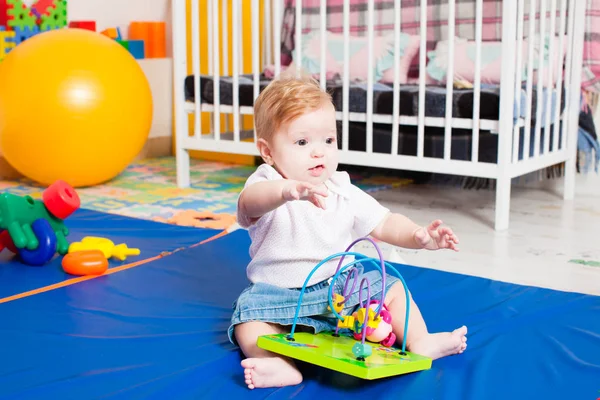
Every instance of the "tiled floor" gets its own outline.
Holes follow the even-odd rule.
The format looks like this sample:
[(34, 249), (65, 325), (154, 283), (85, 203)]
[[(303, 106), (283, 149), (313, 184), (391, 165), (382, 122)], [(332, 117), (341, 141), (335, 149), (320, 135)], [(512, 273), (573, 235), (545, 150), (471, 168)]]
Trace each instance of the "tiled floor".
[[(178, 188), (176, 184), (176, 163), (174, 157), (163, 157), (137, 161), (112, 180), (103, 184), (91, 187), (77, 189), (83, 208), (144, 219), (166, 220), (187, 210), (231, 214), (235, 214), (238, 195), (247, 179), (254, 171), (255, 167), (192, 159), (191, 166), (191, 186), (187, 188)], [(370, 173), (356, 173), (351, 176), (355, 184), (367, 192), (409, 184), (410, 180)], [(0, 191), (20, 195), (28, 194), (35, 198), (40, 198), (44, 188), (24, 178), (17, 181), (0, 181)]]

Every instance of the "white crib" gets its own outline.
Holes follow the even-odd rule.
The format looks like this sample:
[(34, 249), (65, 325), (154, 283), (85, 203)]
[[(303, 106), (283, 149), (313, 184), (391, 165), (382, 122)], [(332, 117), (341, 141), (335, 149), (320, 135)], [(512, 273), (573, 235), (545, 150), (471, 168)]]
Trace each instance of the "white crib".
[[(427, 75), (427, 0), (422, 0), (418, 20), (419, 34), (418, 76), (415, 82), (400, 84), (400, 39), (405, 21), (401, 21), (402, 0), (396, 0), (388, 11), (394, 20), (391, 29), (394, 40), (393, 77), (380, 97), (381, 84), (374, 79), (374, 56), (364, 59), (368, 73), (364, 83), (350, 82), (350, 44), (356, 39), (350, 28), (352, 6), (361, 3), (366, 9), (366, 32), (362, 35), (372, 56), (375, 40), (375, 11), (384, 0), (345, 0), (342, 5), (343, 69), (336, 84), (338, 96), (337, 117), (340, 122), (340, 162), (345, 164), (496, 179), (495, 229), (502, 230), (509, 227), (511, 179), (565, 162), (564, 199), (572, 199), (574, 194), (584, 28), (585, 0), (505, 0), (496, 4), (502, 15), (501, 32), (501, 75), (497, 86), (482, 85), (487, 45), (483, 33), (484, 0), (474, 0), (474, 79), (467, 91), (456, 88), (455, 68), (462, 65), (448, 62), (445, 84), (431, 84)], [(262, 74), (266, 65), (273, 64), (275, 76), (281, 72), (281, 33), (283, 10), (288, 5), (287, 18), (293, 17), (296, 21), (319, 21), (320, 65), (316, 74), (323, 88), (327, 87), (327, 31), (328, 11), (341, 1), (319, 0), (318, 14), (302, 15), (305, 9), (301, 0), (295, 0), (293, 15), (289, 11), (289, 0), (251, 0), (251, 27), (242, 25), (241, 0), (223, 1), (173, 0), (173, 28), (177, 182), (181, 188), (190, 185), (190, 149), (257, 156), (253, 130), (242, 130), (242, 117), (253, 113), (252, 103), (268, 79)], [(447, 13), (443, 31), (449, 61), (453, 59), (459, 42), (456, 22), (465, 6), (454, 0), (435, 0)], [(252, 72), (250, 76), (241, 74), (243, 38), (251, 31), (252, 57)], [(209, 75), (200, 73), (201, 27), (208, 32)], [(466, 155), (459, 159), (452, 156), (456, 130), (468, 135)], [(302, 60), (302, 40), (309, 40), (300, 23), (294, 23), (295, 58)], [(534, 53), (535, 40), (526, 40), (541, 32), (560, 40), (549, 40), (548, 55), (541, 39), (538, 54)], [(426, 96), (443, 96), (445, 105), (431, 116)], [(496, 116), (482, 116), (482, 109), (490, 104), (488, 89), (497, 97)], [(459, 98), (463, 108), (469, 106), (471, 115), (455, 115), (458, 96), (466, 93), (473, 98), (466, 102)], [(563, 54), (555, 74), (551, 67), (544, 73), (545, 57), (552, 61), (557, 54)], [(365, 105), (353, 104), (352, 89), (364, 94)], [(412, 112), (401, 110), (402, 96), (411, 96), (408, 101), (415, 106)], [(438, 153), (431, 152), (431, 130), (437, 130)], [(411, 143), (409, 152), (400, 149), (400, 131)], [(201, 116), (209, 112), (211, 129), (203, 132)], [(200, 17), (202, 12), (206, 13), (208, 27), (201, 26)], [(492, 149), (493, 155), (483, 159), (482, 149)], [(481, 146), (484, 139), (495, 144), (488, 148)], [(265, 22), (262, 36), (259, 32), (261, 16)], [(226, 16), (230, 13), (233, 22), (230, 27)], [(200, 94), (210, 86), (207, 96)], [(227, 69), (231, 60), (232, 72)], [(239, 91), (245, 85), (247, 92)]]

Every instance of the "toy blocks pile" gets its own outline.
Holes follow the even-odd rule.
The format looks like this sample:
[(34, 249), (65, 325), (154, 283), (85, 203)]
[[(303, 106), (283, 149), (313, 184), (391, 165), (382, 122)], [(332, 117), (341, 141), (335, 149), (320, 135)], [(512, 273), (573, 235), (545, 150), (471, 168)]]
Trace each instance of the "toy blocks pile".
[[(39, 33), (55, 29), (61, 29), (67, 27), (85, 29), (96, 32), (96, 21), (74, 21), (68, 22), (67, 13), (67, 0), (35, 0), (30, 7), (25, 4), (23, 0), (0, 0), (0, 63), (12, 49), (31, 37)], [(145, 22), (137, 21), (130, 24), (128, 39), (124, 41), (118, 28), (112, 28), (99, 32), (118, 42), (131, 53), (135, 59), (154, 58), (166, 58), (166, 29), (165, 22)]]
[[(166, 58), (166, 27), (165, 22), (140, 22), (136, 21), (131, 23), (129, 27), (128, 40), (124, 39), (119, 28), (109, 28), (104, 30), (100, 33), (116, 41), (131, 53), (135, 59)], [(68, 27), (86, 29), (96, 31), (96, 21), (70, 21)]]
[(4, 59), (9, 52), (15, 47), (15, 31), (6, 31), (4, 26), (0, 26), (0, 63)]
[(24, 4), (23, 0), (0, 0), (0, 62), (16, 46), (38, 33), (66, 27), (67, 23), (67, 0), (36, 0), (30, 7)]

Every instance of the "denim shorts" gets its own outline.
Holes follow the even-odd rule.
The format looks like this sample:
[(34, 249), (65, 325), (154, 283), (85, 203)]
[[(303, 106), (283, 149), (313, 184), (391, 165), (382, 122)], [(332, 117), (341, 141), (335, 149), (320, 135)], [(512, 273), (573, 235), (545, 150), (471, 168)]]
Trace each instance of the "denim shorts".
[[(288, 326), (288, 331), (292, 326), (298, 305), (301, 288), (283, 288), (268, 284), (256, 283), (245, 288), (233, 305), (233, 312), (228, 333), (231, 343), (238, 345), (234, 333), (235, 325), (252, 321), (258, 321)], [(328, 297), (332, 278), (305, 288), (296, 325), (297, 330), (318, 333), (324, 331), (335, 331), (338, 321), (328, 308)], [(343, 309), (339, 314), (343, 316), (351, 314), (359, 308), (359, 297), (363, 304), (367, 301), (367, 289), (364, 285), (360, 296), (360, 282), (366, 277), (369, 282), (369, 292), (371, 300), (381, 300), (382, 276), (380, 270), (372, 270), (365, 273), (363, 267), (358, 264), (356, 270), (357, 274), (353, 273), (347, 290), (353, 289), (347, 297)], [(352, 270), (346, 270), (338, 276), (334, 283), (333, 293), (341, 294)], [(386, 274), (385, 284), (387, 293), (399, 280), (396, 276)], [(353, 288), (353, 281), (356, 282)]]

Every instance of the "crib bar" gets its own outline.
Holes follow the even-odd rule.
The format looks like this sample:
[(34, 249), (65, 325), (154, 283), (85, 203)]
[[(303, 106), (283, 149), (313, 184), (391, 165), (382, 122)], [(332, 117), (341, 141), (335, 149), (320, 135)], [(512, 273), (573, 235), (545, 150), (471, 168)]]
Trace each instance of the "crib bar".
[[(544, 47), (544, 37), (546, 33), (546, 0), (540, 0), (540, 22), (539, 37), (537, 38), (538, 44), (538, 67), (537, 74), (535, 81), (537, 88), (536, 115), (536, 121), (534, 143), (534, 157), (536, 158), (540, 156), (541, 134), (541, 129), (543, 124), (542, 115), (543, 109), (546, 97), (544, 93), (544, 82), (543, 77), (545, 72)], [(533, 77), (528, 78), (533, 80)]]
[(555, 92), (558, 88), (554, 88), (553, 80), (555, 52), (555, 40), (554, 40), (556, 32), (556, 0), (551, 0), (550, 7), (550, 28), (549, 35), (550, 39), (549, 56), (549, 68), (547, 78), (547, 94), (545, 106), (545, 112), (544, 125), (545, 129), (544, 144), (544, 154), (546, 154), (550, 151), (551, 131), (551, 114), (552, 100), (554, 97)]
[(504, 21), (502, 25), (502, 68), (500, 80), (500, 113), (498, 143), (498, 167), (496, 183), (495, 224), (495, 230), (504, 230), (508, 228), (509, 220), (511, 185), (511, 148), (512, 144), (511, 135), (513, 131), (514, 102), (515, 98), (514, 86), (515, 72), (515, 47), (517, 10), (514, 6), (514, 2), (504, 1), (502, 5), (502, 14)]
[(190, 183), (190, 158), (189, 153), (183, 143), (188, 136), (188, 116), (185, 109), (185, 91), (183, 83), (188, 73), (187, 66), (187, 25), (180, 22), (186, 21), (188, 9), (186, 4), (186, 0), (174, 0), (173, 5), (172, 20), (173, 54), (173, 74), (174, 96), (174, 118), (176, 142), (176, 178), (178, 187), (189, 187)]
[[(222, 45), (223, 51), (221, 52), (222, 56), (222, 69), (221, 74), (228, 76), (229, 74), (229, 41), (228, 34), (229, 30), (228, 5), (228, 1), (221, 1), (221, 5), (222, 25), (221, 29), (222, 35)], [(229, 120), (227, 118), (226, 122)]]
[[(221, 73), (225, 76), (229, 76), (229, 36), (229, 18), (228, 1), (222, 1), (222, 11), (222, 49), (223, 47), (222, 56), (223, 56), (222, 63), (222, 71)], [(230, 120), (230, 116), (226, 114), (225, 119), (225, 132), (231, 132)]]
[[(259, 25), (259, 15), (260, 11), (259, 4), (259, 0), (252, 0), (252, 10), (251, 14), (252, 22), (251, 26), (252, 34), (252, 60), (253, 82), (253, 97), (255, 101), (259, 94), (260, 90), (260, 63), (259, 54), (260, 48)], [(253, 131), (254, 141), (257, 142), (256, 131), (254, 128)]]
[(241, 14), (240, 13), (241, 0), (232, 0), (232, 50), (233, 58), (232, 62), (233, 74), (233, 128), (234, 142), (240, 142), (240, 118), (239, 95), (239, 76), (240, 72), (239, 55), (240, 40), (239, 23)]
[[(192, 26), (192, 44), (193, 48), (192, 55), (192, 68), (194, 76), (194, 87), (195, 93), (200, 93), (200, 67), (201, 63), (200, 56), (200, 38), (199, 23), (198, 19), (194, 19)], [(201, 117), (201, 96), (195, 96), (194, 101), (195, 114), (194, 119), (194, 135), (196, 138), (200, 138), (202, 134)], [(191, 13), (196, 16), (199, 15), (199, 0), (192, 0), (191, 5)]]
[[(473, 130), (473, 120), (466, 118), (452, 118), (452, 126), (455, 128)], [(379, 124), (386, 124), (391, 125), (393, 122), (393, 116), (389, 114), (379, 114), (373, 113), (373, 122)], [(443, 128), (446, 123), (445, 117), (427, 117), (425, 120), (428, 127), (432, 127)], [(480, 125), (482, 130), (498, 131), (498, 121), (485, 119), (480, 121)], [(366, 123), (366, 113), (362, 112), (349, 112), (348, 121), (355, 122)], [(418, 117), (412, 116), (401, 116), (399, 118), (399, 125), (418, 126)], [(253, 107), (249, 106), (240, 106), (240, 115), (253, 115)], [(203, 103), (202, 108), (202, 112), (213, 112), (214, 108), (211, 104)], [(233, 113), (233, 106), (221, 105), (221, 111), (224, 113)], [(336, 111), (336, 120), (342, 120), (343, 116), (342, 112)]]
[(350, 24), (350, 8), (349, 1), (344, 1), (343, 8), (343, 27), (344, 45), (343, 86), (342, 113), (343, 113), (342, 120), (342, 147), (343, 151), (348, 151), (349, 145), (349, 66), (349, 57), (350, 47), (349, 49), (350, 32), (349, 28)]
[(535, 42), (533, 39), (535, 35), (536, 17), (535, 19), (536, 11), (536, 1), (531, 0), (530, 3), (529, 12), (528, 49), (526, 92), (526, 106), (527, 108), (525, 117), (524, 136), (524, 141), (523, 160), (528, 160), (530, 157), (530, 139), (532, 131), (531, 125), (533, 116), (532, 108), (533, 90), (533, 74), (534, 54)]
[[(419, 76), (419, 107), (418, 118), (419, 120), (417, 134), (417, 158), (423, 158), (424, 152), (424, 141), (425, 119), (425, 74), (421, 73)], [(427, 42), (427, 0), (421, 0), (420, 11), (420, 27), (419, 31), (420, 35), (419, 70), (424, 71), (426, 67), (426, 54), (427, 50), (426, 46)]]
[(569, 113), (568, 132), (569, 132), (567, 148), (566, 150), (569, 155), (565, 165), (565, 184), (563, 197), (568, 200), (573, 199), (575, 192), (575, 186), (578, 132), (578, 126), (580, 109), (581, 93), (580, 89), (582, 76), (581, 72), (583, 51), (586, 3), (579, 0), (571, 0), (569, 13), (574, 15), (573, 20), (578, 22), (573, 27), (571, 39), (571, 47), (570, 72), (571, 78), (570, 82), (569, 101), (570, 107), (567, 112)]
[(367, 23), (368, 29), (368, 52), (367, 69), (368, 73), (367, 78), (367, 101), (366, 108), (367, 112), (366, 133), (366, 153), (372, 153), (373, 149), (373, 96), (374, 64), (373, 60), (374, 48), (373, 50), (374, 42), (374, 0), (368, 0), (368, 19)]
[[(522, 64), (523, 52), (519, 50), (522, 49), (523, 45), (524, 19), (524, 1), (519, 1), (517, 13), (517, 29), (516, 50), (516, 62), (515, 94), (516, 98), (515, 105), (515, 117), (520, 119), (521, 113), (521, 106)], [(517, 123), (513, 130), (513, 138), (512, 161), (513, 164), (518, 162), (520, 150), (520, 128)]]
[[(240, 63), (241, 73), (245, 73), (246, 71), (244, 52), (244, 41), (243, 39), (245, 30), (244, 27), (244, 18), (240, 17), (239, 24), (240, 29), (239, 40), (240, 45), (239, 48), (239, 57)], [(243, 13), (243, 7), (244, 1), (248, 1), (246, 0), (242, 0), (240, 7), (241, 7), (241, 16)]]
[[(220, 58), (217, 54), (213, 55), (213, 80), (214, 84), (213, 97), (214, 112), (213, 119), (214, 126), (213, 131), (215, 140), (219, 141), (221, 139), (220, 134), (221, 127), (220, 126), (221, 119), (220, 104)], [(220, 49), (219, 36), (219, 13), (218, 0), (211, 0), (212, 9), (213, 45), (213, 49), (215, 52)]]
[(321, 46), (320, 59), (320, 85), (322, 89), (326, 89), (326, 61), (327, 39), (327, 14), (326, 16), (327, 7), (326, 0), (320, 0), (320, 42)]
[[(205, 10), (206, 14), (210, 17), (207, 17), (208, 45), (208, 74), (211, 75), (213, 74), (213, 57), (215, 53), (213, 46), (213, 21), (212, 12), (214, 0), (208, 0), (206, 3), (207, 10)], [(199, 24), (199, 20), (194, 22)]]
[[(563, 118), (563, 123), (567, 128), (571, 123), (571, 114), (567, 111), (574, 107), (571, 103), (573, 96), (571, 95), (572, 79), (573, 48), (571, 47), (567, 53), (565, 71), (565, 94), (566, 112)], [(570, 38), (570, 43), (572, 43), (572, 39), (575, 33), (575, 3), (573, 0), (569, 0), (568, 13), (568, 34)], [(565, 135), (562, 135), (561, 148), (567, 147)], [(579, 104), (579, 99), (577, 99), (577, 104)]]
[(399, 93), (400, 89), (399, 79), (400, 81), (400, 61), (401, 17), (401, 0), (395, 0), (394, 5), (395, 18), (394, 31), (394, 80), (393, 87), (392, 126), (392, 137), (391, 154), (398, 155), (399, 129), (400, 105)]
[(473, 104), (473, 118), (472, 141), (472, 156), (471, 158), (473, 162), (478, 162), (479, 154), (479, 142), (480, 120), (480, 108), (481, 86), (481, 62), (482, 42), (483, 20), (483, 0), (477, 0), (476, 4), (475, 31), (475, 44), (476, 48), (475, 61), (474, 87)]
[[(558, 150), (559, 148), (559, 133), (561, 129), (560, 123), (561, 117), (560, 112), (561, 108), (563, 85), (563, 74), (558, 72), (557, 76), (556, 91), (556, 98), (554, 114), (553, 133), (553, 149)], [(560, 55), (564, 54), (565, 47), (564, 45), (565, 37), (566, 20), (567, 0), (561, 0), (559, 36), (559, 53)], [(562, 62), (561, 65), (561, 72), (562, 72)], [(563, 138), (565, 135), (563, 132)], [(560, 148), (563, 149), (562, 145)]]
[(274, 55), (274, 70), (275, 76), (279, 76), (281, 72), (281, 50), (280, 46), (281, 40), (281, 15), (280, 0), (273, 0), (273, 23), (274, 27), (273, 31)]
[(455, 0), (448, 0), (448, 39), (449, 43), (448, 50), (448, 67), (446, 83), (446, 93), (445, 116), (446, 120), (444, 136), (444, 159), (449, 160), (451, 159), (452, 129), (451, 120), (452, 122), (453, 102), (454, 68), (454, 55), (455, 33), (455, 15), (456, 7)]
[(271, 36), (272, 38), (271, 29), (272, 25), (271, 12), (271, 0), (264, 0), (264, 33), (263, 37), (264, 43), (263, 60), (262, 65), (269, 65), (272, 61), (272, 51)]
[(295, 39), (294, 52), (294, 61), (296, 65), (296, 74), (300, 74), (301, 70), (302, 62), (302, 0), (296, 0), (295, 17), (295, 34), (294, 41)]
[(252, 32), (252, 60), (253, 82), (253, 95), (255, 100), (258, 97), (260, 88), (260, 76), (260, 60), (259, 56), (260, 48), (259, 21), (259, 15), (260, 11), (259, 4), (259, 0), (252, 0), (252, 24), (251, 28)]
[[(214, 3), (213, 0), (208, 0), (206, 4), (207, 9), (206, 12), (207, 16), (208, 48), (208, 74), (211, 75), (213, 74), (213, 69), (214, 63), (213, 59), (215, 55), (215, 52), (213, 44), (213, 22), (212, 11)], [(209, 113), (209, 131), (212, 131), (214, 128), (214, 113)]]

